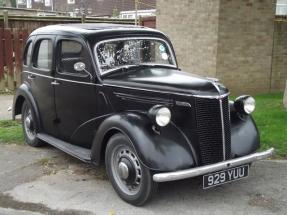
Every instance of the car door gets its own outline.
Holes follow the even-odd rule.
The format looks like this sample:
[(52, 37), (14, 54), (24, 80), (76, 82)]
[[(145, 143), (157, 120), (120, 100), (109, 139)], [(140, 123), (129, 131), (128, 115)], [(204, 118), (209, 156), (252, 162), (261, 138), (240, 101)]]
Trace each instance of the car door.
[(37, 104), (40, 113), (41, 121), (42, 126), (45, 133), (55, 136), (57, 135), (57, 130), (55, 126), (56, 114), (55, 104), (54, 99), (54, 87), (52, 84), (54, 76), (55, 69), (54, 56), (54, 46), (55, 40), (54, 36), (48, 35), (42, 35), (36, 37), (33, 45), (32, 60), (32, 64), (28, 72), (28, 80), (30, 84), (31, 88), (32, 94)]
[[(99, 115), (97, 103), (97, 95), (98, 93), (96, 85), (94, 83), (94, 71), (92, 65), (92, 60), (86, 44), (81, 39), (59, 36), (57, 39), (57, 66), (55, 77), (57, 84), (55, 87), (55, 100), (57, 115), (59, 120), (58, 125), (59, 134), (61, 139), (74, 144), (80, 145), (84, 147), (89, 147), (92, 135), (94, 134), (89, 133), (79, 138), (74, 138), (78, 128)], [(79, 72), (74, 69), (74, 64), (80, 62), (85, 63), (85, 69), (87, 72), (83, 71)], [(88, 73), (89, 73), (93, 76), (91, 77)]]

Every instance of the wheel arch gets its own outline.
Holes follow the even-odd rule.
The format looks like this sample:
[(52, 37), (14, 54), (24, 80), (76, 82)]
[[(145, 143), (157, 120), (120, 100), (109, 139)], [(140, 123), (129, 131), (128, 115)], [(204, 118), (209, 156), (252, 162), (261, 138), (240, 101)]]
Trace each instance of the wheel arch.
[(107, 131), (104, 135), (103, 139), (102, 140), (100, 155), (100, 162), (104, 162), (106, 147), (109, 140), (112, 136), (118, 133), (123, 133), (122, 131), (117, 128), (111, 128), (111, 129)]
[(170, 171), (188, 168), (195, 165), (194, 157), (190, 148), (190, 146), (185, 137), (171, 124), (161, 129), (164, 130), (160, 135), (153, 131), (150, 119), (144, 113), (123, 113), (113, 115), (104, 120), (97, 131), (92, 145), (91, 156), (92, 161), (95, 165), (99, 165), (104, 159), (106, 146), (111, 136), (117, 133), (122, 133), (130, 140), (142, 164), (152, 170), (159, 171)]
[(38, 129), (39, 130), (41, 130), (41, 120), (40, 115), (37, 104), (32, 94), (28, 85), (24, 83), (17, 89), (17, 90), (14, 97), (12, 113), (12, 119), (15, 120), (16, 115), (22, 114), (21, 113), (24, 102), (27, 102), (30, 106), (32, 110), (32, 112), (35, 117)]
[(21, 114), (22, 108), (23, 105), (25, 101), (25, 97), (23, 95), (19, 95), (16, 99), (14, 107), (13, 119), (15, 119), (15, 116)]

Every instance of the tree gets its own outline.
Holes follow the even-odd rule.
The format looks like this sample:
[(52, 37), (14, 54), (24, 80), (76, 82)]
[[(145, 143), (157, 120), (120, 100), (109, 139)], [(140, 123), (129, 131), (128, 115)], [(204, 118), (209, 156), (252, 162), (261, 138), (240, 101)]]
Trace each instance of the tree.
[(286, 83), (285, 90), (283, 100), (283, 104), (287, 110), (287, 81), (286, 79)]
[(16, 7), (16, 1), (18, 0), (10, 0), (11, 4), (12, 7)]
[(0, 6), (12, 7), (16, 7), (16, 1), (18, 0), (0, 0)]
[(114, 8), (112, 12), (112, 17), (118, 17), (120, 14), (119, 10), (115, 7)]

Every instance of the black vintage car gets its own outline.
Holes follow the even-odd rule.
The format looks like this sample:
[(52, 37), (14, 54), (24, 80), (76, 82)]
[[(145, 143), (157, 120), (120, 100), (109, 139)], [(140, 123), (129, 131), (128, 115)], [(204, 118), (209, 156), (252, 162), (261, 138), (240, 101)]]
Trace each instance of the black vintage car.
[(23, 131), (27, 144), (36, 147), (48, 143), (85, 162), (97, 165), (105, 163), (108, 176), (115, 190), (122, 199), (134, 205), (140, 205), (150, 198), (158, 183), (194, 177), (203, 175), (203, 189), (243, 178), (248, 176), (250, 163), (271, 156), (273, 149), (262, 152), (256, 152), (260, 145), (258, 131), (251, 115), (255, 108), (255, 100), (250, 96), (240, 96), (233, 102), (228, 99), (229, 91), (215, 79), (202, 77), (181, 71), (178, 66), (172, 45), (168, 37), (159, 31), (143, 27), (106, 24), (72, 24), (49, 26), (37, 29), (28, 38), (23, 58), (22, 83), (16, 93), (14, 101), (13, 116), (22, 114)]

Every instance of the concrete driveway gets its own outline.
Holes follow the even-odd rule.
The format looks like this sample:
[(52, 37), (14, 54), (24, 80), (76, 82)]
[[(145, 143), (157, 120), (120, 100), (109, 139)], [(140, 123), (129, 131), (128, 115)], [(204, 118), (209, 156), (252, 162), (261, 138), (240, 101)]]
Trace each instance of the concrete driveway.
[(7, 120), (12, 118), (12, 112), (7, 110), (11, 107), (12, 107), (13, 101), (13, 95), (1, 95), (0, 93), (0, 120)]
[(160, 184), (158, 192), (148, 204), (142, 207), (134, 207), (122, 201), (113, 190), (106, 176), (104, 167), (93, 168), (51, 147), (37, 149), (26, 146), (0, 144), (0, 214), (32, 215), (37, 214), (76, 214), (117, 215), (142, 215), (165, 214), (169, 215), (180, 214), (221, 214), (280, 214), (285, 215), (287, 210), (287, 161), (262, 161), (252, 165), (250, 178), (208, 190), (201, 190), (201, 178)]

